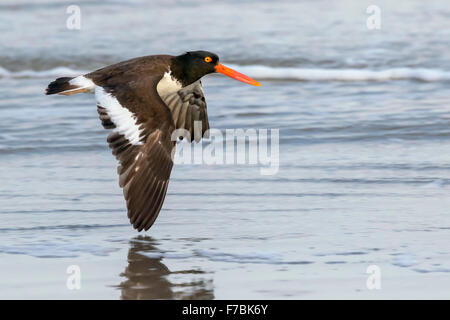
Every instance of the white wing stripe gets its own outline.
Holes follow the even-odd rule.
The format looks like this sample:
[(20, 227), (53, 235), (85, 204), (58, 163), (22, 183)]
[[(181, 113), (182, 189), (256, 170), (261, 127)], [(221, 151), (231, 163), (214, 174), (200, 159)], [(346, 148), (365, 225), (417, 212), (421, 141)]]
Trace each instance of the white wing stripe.
[(96, 86), (95, 90), (95, 94), (97, 102), (101, 107), (105, 108), (109, 117), (116, 127), (114, 131), (125, 136), (126, 139), (130, 141), (134, 145), (140, 145), (144, 144), (140, 141), (140, 135), (142, 131), (139, 127), (136, 122), (136, 116), (126, 108), (122, 106), (116, 98), (110, 94), (105, 91), (102, 87)]

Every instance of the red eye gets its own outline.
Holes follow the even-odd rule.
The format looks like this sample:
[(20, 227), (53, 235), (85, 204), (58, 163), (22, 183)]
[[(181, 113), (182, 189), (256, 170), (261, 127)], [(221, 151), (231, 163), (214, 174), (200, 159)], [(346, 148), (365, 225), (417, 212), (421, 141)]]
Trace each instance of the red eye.
[(210, 62), (212, 61), (212, 58), (208, 56), (208, 57), (205, 58), (204, 61), (209, 63)]

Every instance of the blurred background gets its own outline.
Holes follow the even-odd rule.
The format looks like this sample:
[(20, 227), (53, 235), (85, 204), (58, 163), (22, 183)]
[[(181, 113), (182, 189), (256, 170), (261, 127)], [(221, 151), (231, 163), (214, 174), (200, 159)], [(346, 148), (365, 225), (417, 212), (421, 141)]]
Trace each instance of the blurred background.
[[(0, 7), (0, 242), (0, 298), (221, 299), (396, 298), (449, 298), (450, 241), (450, 102), (450, 8), (447, 1), (260, 1), (53, 1), (2, 0)], [(98, 119), (93, 95), (44, 96), (45, 86), (56, 77), (77, 75), (126, 59), (149, 54), (176, 54), (201, 49), (218, 53), (222, 62), (262, 82), (262, 88), (248, 86), (214, 74), (203, 79), (211, 128), (224, 130), (228, 128), (269, 128), (280, 129), (280, 169), (275, 176), (262, 176), (257, 165), (179, 165), (174, 168), (165, 203), (156, 224), (145, 234), (139, 236), (128, 223), (124, 200), (117, 182), (116, 163), (105, 141), (107, 134)], [(81, 290), (68, 290), (66, 268), (71, 265), (81, 267)], [(366, 270), (375, 264), (381, 272), (381, 289), (371, 290)], [(379, 7), (380, 29), (369, 28), (367, 22), (374, 13), (365, 11), (371, 4)], [(71, 4), (80, 8), (80, 29), (67, 28), (74, 11), (66, 12)]]

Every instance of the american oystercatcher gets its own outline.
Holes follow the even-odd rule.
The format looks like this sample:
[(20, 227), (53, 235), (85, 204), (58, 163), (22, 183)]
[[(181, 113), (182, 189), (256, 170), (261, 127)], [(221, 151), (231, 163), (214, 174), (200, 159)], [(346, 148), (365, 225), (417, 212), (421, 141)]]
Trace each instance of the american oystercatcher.
[[(78, 93), (95, 93), (99, 117), (105, 129), (114, 129), (107, 139), (110, 147), (119, 162), (118, 172), (119, 176), (119, 185), (122, 187), (128, 210), (128, 216), (133, 227), (139, 231), (149, 229), (156, 219), (164, 201), (173, 164), (172, 156), (176, 143), (171, 137), (175, 129), (184, 129), (190, 131), (190, 137), (194, 137), (194, 122), (199, 120), (202, 125), (202, 136), (209, 128), (206, 103), (200, 79), (207, 74), (218, 72), (240, 81), (260, 87), (258, 82), (221, 64), (217, 55), (206, 51), (193, 51), (178, 56), (156, 55), (136, 58), (111, 65), (87, 74), (72, 78), (68, 77), (59, 78), (49, 84), (45, 94), (71, 95)], [(197, 142), (202, 137), (195, 137)]]

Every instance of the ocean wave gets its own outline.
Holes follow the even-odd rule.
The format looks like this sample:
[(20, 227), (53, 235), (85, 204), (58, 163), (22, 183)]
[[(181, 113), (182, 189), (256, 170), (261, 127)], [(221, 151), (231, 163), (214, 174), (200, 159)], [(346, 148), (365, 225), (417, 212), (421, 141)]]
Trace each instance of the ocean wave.
[(450, 71), (446, 71), (434, 69), (418, 68), (396, 68), (381, 70), (355, 69), (298, 68), (288, 67), (278, 68), (259, 65), (250, 65), (246, 66), (233, 66), (241, 72), (258, 79), (279, 80), (314, 81), (377, 81), (400, 80), (415, 80), (431, 82), (436, 81), (445, 81), (450, 80)]
[(0, 78), (44, 78), (64, 76), (75, 76), (89, 72), (85, 70), (76, 70), (66, 67), (58, 67), (47, 70), (36, 71), (34, 70), (10, 71), (0, 66)]
[[(244, 66), (236, 65), (229, 65), (234, 68), (256, 79), (275, 80), (306, 81), (379, 81), (402, 80), (413, 80), (429, 82), (444, 81), (450, 81), (450, 71), (422, 68), (394, 68), (382, 70), (354, 69), (338, 69), (316, 68), (278, 67), (272, 67), (260, 65), (248, 65)], [(5, 68), (0, 66), (0, 78), (49, 78), (61, 76), (75, 76), (86, 73), (89, 71), (72, 69), (67, 67), (56, 67), (51, 69), (38, 71), (34, 70), (10, 71)]]

